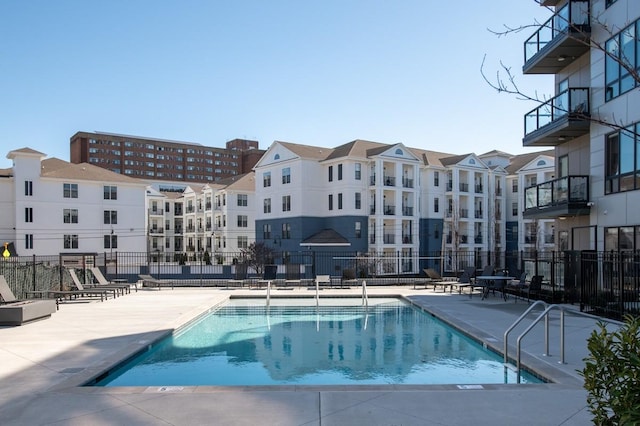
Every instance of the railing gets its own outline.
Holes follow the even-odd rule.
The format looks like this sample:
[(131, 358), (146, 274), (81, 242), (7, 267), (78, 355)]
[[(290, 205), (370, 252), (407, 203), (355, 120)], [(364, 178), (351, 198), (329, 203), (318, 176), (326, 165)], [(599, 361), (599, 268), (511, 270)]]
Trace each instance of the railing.
[(404, 235), (403, 234), (402, 239), (403, 244), (412, 244), (413, 242), (413, 236), (411, 235)]
[(480, 219), (483, 218), (483, 211), (481, 210), (475, 210), (474, 215), (474, 216), (476, 219)]
[(483, 185), (475, 185), (475, 193), (483, 193)]
[(384, 176), (383, 179), (384, 185), (387, 186), (396, 186), (396, 182), (395, 177), (391, 176)]
[(551, 18), (541, 25), (539, 30), (534, 33), (530, 38), (525, 41), (524, 48), (525, 63), (531, 59), (555, 38), (568, 32), (572, 27), (579, 31), (590, 32), (590, 17), (589, 0), (570, 0), (567, 4), (558, 10)]
[(376, 214), (376, 210), (375, 206), (370, 206), (370, 213), (371, 215)]
[(384, 215), (395, 215), (395, 205), (385, 205), (383, 209), (384, 211)]
[(383, 240), (384, 244), (395, 244), (395, 234), (387, 234), (383, 235)]
[(460, 183), (459, 186), (459, 190), (462, 192), (469, 192), (469, 184), (467, 183)]
[(469, 216), (469, 210), (467, 209), (461, 209), (459, 210), (460, 218), (468, 218)]
[(525, 136), (553, 122), (565, 117), (569, 114), (574, 114), (584, 118), (589, 115), (589, 88), (570, 88), (560, 93), (556, 96), (529, 112), (525, 116)]
[(402, 208), (403, 214), (405, 216), (413, 216), (413, 207), (412, 207), (407, 206)]
[(414, 186), (414, 180), (412, 179), (407, 178), (403, 178), (403, 187), (408, 188), (413, 188)]
[(452, 192), (453, 184), (452, 182), (451, 182), (447, 182), (446, 187), (446, 191), (450, 192), (451, 190)]
[(587, 203), (589, 199), (589, 176), (582, 175), (576, 176), (568, 176), (552, 180), (525, 189), (525, 209), (549, 207), (554, 205), (574, 203)]

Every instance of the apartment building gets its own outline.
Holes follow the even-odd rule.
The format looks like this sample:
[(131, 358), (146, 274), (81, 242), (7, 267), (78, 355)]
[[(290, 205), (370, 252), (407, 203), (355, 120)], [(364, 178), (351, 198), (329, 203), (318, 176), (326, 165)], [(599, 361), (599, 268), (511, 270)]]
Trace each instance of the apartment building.
[(638, 48), (640, 37), (640, 2), (633, 0), (542, 0), (540, 4), (554, 8), (554, 14), (524, 43), (525, 59), (523, 70), (524, 74), (547, 74), (554, 77), (556, 94), (550, 99), (525, 115), (525, 134), (522, 145), (530, 147), (553, 147), (555, 152), (555, 176), (525, 189), (524, 218), (554, 219), (559, 248), (573, 250), (640, 250), (640, 220), (634, 208), (640, 201), (640, 109), (639, 77), (636, 70), (640, 69), (640, 54)]
[(239, 139), (228, 141), (225, 148), (210, 147), (199, 144), (108, 133), (86, 132), (78, 132), (70, 138), (70, 158), (72, 163), (89, 163), (123, 175), (150, 180), (201, 183), (212, 183), (230, 177), (249, 173), (265, 151), (258, 149), (258, 141)]
[[(304, 250), (373, 253), (393, 260), (382, 265), (379, 273), (417, 273), (428, 258), (436, 253), (503, 251), (506, 247), (506, 207), (520, 196), (503, 192), (509, 175), (508, 167), (518, 156), (488, 153), (484, 159), (474, 154), (455, 155), (412, 148), (403, 145), (357, 140), (334, 148), (327, 148), (275, 141), (256, 166), (256, 201), (260, 207), (256, 214), (256, 240), (272, 246), (274, 250), (288, 252)], [(546, 154), (544, 164), (538, 162), (528, 168), (520, 159), (515, 173), (531, 173), (533, 169), (553, 164), (553, 158)], [(528, 230), (516, 229), (515, 241)]]
[(14, 162), (11, 168), (0, 171), (0, 203), (3, 213), (0, 217), (0, 240), (13, 243), (16, 255), (47, 255), (91, 253), (109, 253), (122, 247), (129, 251), (146, 251), (145, 218), (145, 184), (138, 180), (117, 174), (89, 164), (74, 164), (55, 158), (46, 158), (45, 154), (29, 148), (11, 150), (6, 157)]
[(171, 185), (167, 186), (157, 182), (147, 188), (147, 226), (150, 252), (160, 256), (164, 254), (167, 261), (174, 261), (174, 253), (184, 253), (188, 259), (193, 259), (206, 252), (213, 258), (220, 257), (219, 262), (229, 254), (236, 254), (241, 250), (248, 248), (255, 240), (255, 179), (254, 172), (225, 179), (215, 184), (190, 184), (181, 188)]

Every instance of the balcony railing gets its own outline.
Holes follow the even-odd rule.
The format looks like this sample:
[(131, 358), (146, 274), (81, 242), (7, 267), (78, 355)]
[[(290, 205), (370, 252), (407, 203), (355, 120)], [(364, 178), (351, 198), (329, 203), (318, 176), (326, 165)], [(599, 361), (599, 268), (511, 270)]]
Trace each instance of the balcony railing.
[(524, 44), (524, 60), (523, 73), (528, 74), (555, 74), (589, 50), (590, 46), (589, 42), (591, 30), (590, 23), (590, 9), (589, 0), (570, 0), (561, 8), (534, 33)]
[(186, 209), (186, 213), (194, 213), (195, 211), (195, 210), (194, 206), (187, 206)]
[(404, 235), (403, 234), (402, 239), (403, 244), (412, 244), (413, 242), (413, 236), (411, 235)]
[(459, 186), (459, 190), (462, 192), (469, 192), (469, 184), (467, 183), (460, 183)]
[(469, 210), (467, 209), (461, 209), (459, 210), (460, 218), (468, 218), (469, 216)]
[(375, 244), (376, 242), (376, 235), (373, 233), (369, 235), (369, 243), (371, 244)]
[(474, 243), (477, 244), (482, 244), (483, 240), (482, 235), (478, 235), (474, 237)]
[(384, 208), (384, 215), (395, 215), (395, 205), (385, 205)]
[(476, 219), (480, 219), (483, 218), (483, 211), (481, 210), (475, 210), (474, 212), (474, 216)]
[(584, 215), (589, 214), (590, 209), (589, 198), (589, 177), (584, 175), (567, 176), (542, 183), (525, 189), (525, 206), (524, 217), (547, 217), (551, 218)]
[(555, 146), (585, 134), (589, 132), (590, 103), (589, 88), (571, 88), (560, 93), (556, 96), (525, 115), (525, 136), (523, 140), (523, 146)]
[(376, 210), (375, 206), (370, 206), (370, 214), (372, 215), (376, 214)]
[(446, 185), (446, 191), (452, 191), (453, 185), (453, 183), (451, 182), (447, 182)]
[(396, 186), (396, 182), (395, 177), (391, 176), (384, 176), (383, 181), (385, 186)]
[(370, 185), (372, 186), (376, 184), (376, 175), (374, 174), (370, 176)]
[(483, 185), (476, 184), (475, 187), (475, 193), (481, 193), (479, 194), (483, 193)]
[(414, 180), (409, 178), (403, 178), (403, 187), (408, 188), (413, 188), (414, 186)]
[(383, 240), (384, 244), (395, 244), (395, 234), (384, 234), (383, 236)]
[(410, 207), (406, 206), (402, 208), (403, 214), (405, 216), (413, 216), (413, 207)]

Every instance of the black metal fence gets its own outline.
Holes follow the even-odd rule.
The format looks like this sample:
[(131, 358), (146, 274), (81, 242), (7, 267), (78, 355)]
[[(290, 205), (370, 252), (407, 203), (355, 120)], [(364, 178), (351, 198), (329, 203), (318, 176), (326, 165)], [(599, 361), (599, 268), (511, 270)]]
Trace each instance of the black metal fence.
[(206, 252), (189, 256), (182, 253), (155, 253), (135, 252), (62, 254), (55, 256), (12, 257), (0, 260), (0, 274), (5, 277), (16, 297), (25, 298), (29, 291), (72, 288), (71, 279), (66, 268), (76, 268), (81, 281), (89, 282), (92, 278), (88, 268), (98, 266), (107, 278), (137, 282), (140, 274), (148, 274), (158, 279), (171, 279), (176, 286), (223, 286), (241, 270), (249, 272), (247, 278), (261, 279), (263, 264), (277, 264), (277, 277), (283, 279), (313, 280), (316, 275), (330, 275), (336, 278), (377, 278), (371, 282), (388, 285), (410, 283), (412, 279), (424, 276), (424, 268), (434, 268), (444, 276), (458, 276), (465, 267), (473, 266), (479, 271), (489, 264), (511, 276), (518, 277), (525, 271), (529, 280), (534, 275), (542, 276), (542, 290), (534, 296), (550, 303), (579, 303), (582, 311), (613, 318), (621, 318), (626, 314), (640, 315), (640, 251), (626, 252), (567, 251), (561, 252), (440, 252), (422, 253), (418, 256), (409, 256), (401, 252), (363, 253), (344, 251), (318, 251), (310, 250), (295, 252), (269, 252), (264, 258), (252, 259), (244, 252), (210, 255)]

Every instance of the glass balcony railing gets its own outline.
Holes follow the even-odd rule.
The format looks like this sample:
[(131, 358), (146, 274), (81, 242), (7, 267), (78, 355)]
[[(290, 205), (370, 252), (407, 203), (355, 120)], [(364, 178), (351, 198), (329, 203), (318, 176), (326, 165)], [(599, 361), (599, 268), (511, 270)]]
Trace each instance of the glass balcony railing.
[(525, 189), (525, 210), (530, 209), (537, 209), (564, 204), (579, 203), (587, 203), (589, 200), (589, 176), (567, 176), (542, 183)]
[[(557, 38), (566, 34), (570, 31), (577, 31), (586, 33), (590, 33), (590, 13), (589, 0), (569, 0), (569, 2), (562, 7), (533, 34), (530, 38), (526, 40), (524, 46), (525, 64)], [(555, 60), (560, 61), (560, 59)]]
[(589, 88), (572, 88), (562, 92), (556, 96), (525, 115), (525, 136), (552, 123), (565, 117), (569, 114), (573, 114), (582, 117), (589, 115)]

